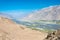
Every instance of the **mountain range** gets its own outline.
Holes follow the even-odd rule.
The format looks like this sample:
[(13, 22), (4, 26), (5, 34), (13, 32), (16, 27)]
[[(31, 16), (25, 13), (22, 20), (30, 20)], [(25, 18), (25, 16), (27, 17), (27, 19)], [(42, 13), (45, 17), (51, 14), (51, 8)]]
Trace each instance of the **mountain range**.
[(31, 21), (38, 20), (60, 20), (60, 5), (56, 5), (54, 6), (50, 6), (42, 9), (36, 10), (31, 13), (27, 16), (22, 19), (23, 20), (29, 21), (27, 20)]
[(31, 13), (25, 17), (20, 20), (15, 18), (12, 16), (7, 14), (1, 13), (0, 12), (0, 16), (5, 17), (12, 20), (17, 23), (19, 24), (26, 25), (24, 26), (29, 27), (39, 28), (46, 29), (59, 29), (60, 27), (60, 5), (56, 5), (58, 6), (51, 6), (44, 8), (40, 10), (36, 10)]

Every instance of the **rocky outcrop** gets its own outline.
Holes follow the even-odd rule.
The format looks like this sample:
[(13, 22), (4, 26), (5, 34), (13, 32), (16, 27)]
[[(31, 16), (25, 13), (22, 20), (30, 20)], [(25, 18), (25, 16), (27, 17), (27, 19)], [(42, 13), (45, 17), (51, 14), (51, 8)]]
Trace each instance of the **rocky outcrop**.
[(60, 30), (58, 30), (51, 33), (48, 33), (47, 37), (43, 40), (60, 40)]

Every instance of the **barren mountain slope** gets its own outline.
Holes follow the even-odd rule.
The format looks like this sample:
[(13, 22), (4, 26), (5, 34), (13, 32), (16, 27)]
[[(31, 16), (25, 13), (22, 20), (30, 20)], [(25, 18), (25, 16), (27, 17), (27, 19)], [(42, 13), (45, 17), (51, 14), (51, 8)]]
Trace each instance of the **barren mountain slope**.
[(29, 21), (40, 20), (60, 20), (60, 5), (55, 5), (57, 6), (51, 6), (38, 10), (34, 11), (31, 13), (29, 13), (31, 14), (27, 16), (22, 19), (22, 20), (26, 21), (24, 20), (28, 21), (31, 20)]
[(19, 25), (15, 23), (11, 20), (3, 17), (0, 17), (0, 40), (43, 40), (46, 36), (47, 34), (43, 32), (36, 31), (25, 27), (21, 25)]

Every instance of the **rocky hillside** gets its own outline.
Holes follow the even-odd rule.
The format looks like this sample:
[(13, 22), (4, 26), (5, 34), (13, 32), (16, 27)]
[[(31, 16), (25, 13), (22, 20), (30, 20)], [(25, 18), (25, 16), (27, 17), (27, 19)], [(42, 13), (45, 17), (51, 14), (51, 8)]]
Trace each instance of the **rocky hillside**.
[(57, 6), (51, 6), (44, 8), (43, 9), (34, 11), (29, 15), (23, 18), (22, 20), (31, 20), (29, 21), (34, 20), (60, 20), (60, 5), (55, 5)]
[(48, 33), (47, 37), (43, 40), (60, 40), (60, 30), (57, 30), (51, 33)]
[(27, 28), (21, 25), (17, 24), (11, 20), (3, 17), (0, 17), (0, 40), (43, 40), (46, 36), (47, 34), (45, 32), (41, 32)]

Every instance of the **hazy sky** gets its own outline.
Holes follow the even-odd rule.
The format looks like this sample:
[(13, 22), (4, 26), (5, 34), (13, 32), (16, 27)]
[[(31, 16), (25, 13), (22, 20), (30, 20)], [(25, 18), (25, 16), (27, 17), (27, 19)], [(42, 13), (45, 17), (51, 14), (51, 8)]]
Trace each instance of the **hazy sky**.
[(26, 12), (29, 12), (33, 10), (40, 9), (50, 6), (56, 5), (60, 5), (60, 0), (0, 0), (0, 12), (1, 12), (5, 13), (3, 12), (10, 14), (15, 14), (13, 15), (19, 14), (16, 16), (20, 15), (20, 17), (22, 13), (22, 15), (29, 14)]

